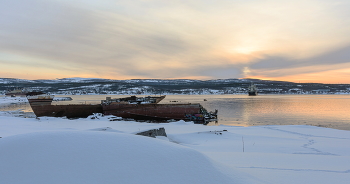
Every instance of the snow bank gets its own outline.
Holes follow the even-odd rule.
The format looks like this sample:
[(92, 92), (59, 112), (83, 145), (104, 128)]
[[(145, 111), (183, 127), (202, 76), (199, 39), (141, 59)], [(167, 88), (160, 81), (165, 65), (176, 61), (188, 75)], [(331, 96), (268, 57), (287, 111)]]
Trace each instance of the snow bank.
[(33, 183), (37, 184), (58, 183), (139, 183), (230, 183), (234, 181), (217, 170), (209, 159), (202, 154), (192, 149), (177, 144), (146, 137), (120, 133), (68, 131), (58, 131), (54, 132), (48, 132), (24, 134), (2, 138), (0, 142), (1, 151), (0, 162), (2, 166), (0, 170), (1, 175), (0, 179), (0, 183)]
[[(62, 118), (42, 117), (37, 119), (0, 116), (0, 183), (131, 183), (228, 183), (305, 184), (315, 183), (320, 184), (327, 184), (331, 183), (346, 184), (350, 181), (350, 131), (300, 125), (240, 127), (228, 126), (206, 126), (182, 121), (158, 124), (129, 121), (109, 121), (109, 116), (71, 120)], [(160, 139), (134, 135), (133, 133), (163, 127), (169, 137)]]

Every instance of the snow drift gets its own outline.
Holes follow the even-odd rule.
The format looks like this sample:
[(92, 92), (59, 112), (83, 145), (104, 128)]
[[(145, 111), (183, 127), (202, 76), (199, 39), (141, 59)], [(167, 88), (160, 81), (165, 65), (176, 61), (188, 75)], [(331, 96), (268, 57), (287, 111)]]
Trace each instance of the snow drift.
[(3, 137), (0, 142), (1, 151), (0, 160), (1, 165), (7, 167), (0, 167), (0, 183), (30, 183), (41, 184), (82, 183), (86, 184), (91, 183), (172, 183), (177, 184), (182, 183), (238, 183), (231, 178), (218, 171), (218, 170), (209, 158), (197, 151), (177, 144), (152, 138), (121, 133), (99, 132), (63, 131), (57, 131), (55, 132), (46, 132), (23, 134), (6, 137)]

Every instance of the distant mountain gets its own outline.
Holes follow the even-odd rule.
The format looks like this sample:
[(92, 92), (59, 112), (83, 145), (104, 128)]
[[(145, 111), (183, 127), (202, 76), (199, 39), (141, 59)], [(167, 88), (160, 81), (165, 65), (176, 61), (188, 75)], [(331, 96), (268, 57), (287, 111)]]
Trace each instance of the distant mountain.
[(246, 94), (248, 86), (252, 83), (256, 84), (259, 90), (259, 94), (350, 94), (350, 84), (331, 84), (309, 83), (297, 83), (281, 81), (277, 81), (253, 79), (226, 79), (204, 80), (180, 79), (171, 80), (167, 79), (143, 79), (121, 80), (117, 80), (94, 78), (67, 78), (51, 80), (31, 80), (8, 78), (0, 78), (0, 94), (4, 94), (6, 91), (20, 88), (24, 88), (29, 91), (41, 91), (56, 94), (147, 94), (151, 95), (156, 94)]

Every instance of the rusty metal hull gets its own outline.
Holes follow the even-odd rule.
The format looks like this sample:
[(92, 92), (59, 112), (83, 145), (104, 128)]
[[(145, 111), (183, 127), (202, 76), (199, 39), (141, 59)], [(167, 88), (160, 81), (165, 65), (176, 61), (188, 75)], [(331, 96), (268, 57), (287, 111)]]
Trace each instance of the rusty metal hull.
[[(145, 104), (139, 103), (135, 104), (131, 104), (124, 101), (118, 102), (112, 102), (115, 100), (107, 100), (103, 101), (103, 103), (95, 105), (82, 104), (62, 105), (50, 105), (53, 98), (47, 95), (41, 96), (32, 96), (27, 97), (34, 112), (37, 117), (45, 116), (54, 117), (80, 118), (85, 118), (94, 113), (102, 113), (105, 115), (112, 115), (124, 118), (131, 118), (137, 120), (186, 120), (193, 121), (199, 123), (206, 123), (209, 116), (214, 114), (209, 113), (199, 104), (165, 104), (149, 103)], [(162, 98), (155, 99), (158, 100), (162, 100), (165, 96), (160, 97)], [(216, 116), (216, 112), (214, 115)]]
[(145, 120), (145, 119), (156, 120), (167, 120), (171, 119), (178, 120), (187, 120), (204, 121), (204, 116), (202, 113), (202, 106), (199, 104), (127, 104), (113, 103), (108, 105), (102, 104), (103, 111), (105, 115), (112, 115), (124, 118), (140, 119)]
[(106, 100), (102, 100), (101, 102), (102, 104), (119, 103), (139, 104), (156, 104), (163, 100), (166, 96), (165, 95), (163, 96), (156, 96), (138, 97), (134, 96), (122, 98), (119, 98), (111, 99), (111, 97), (106, 97)]
[(31, 106), (40, 105), (50, 105), (53, 99), (28, 99), (29, 102)]
[(43, 94), (39, 95), (27, 96), (27, 98), (31, 106), (40, 105), (50, 105), (53, 100), (54, 96), (52, 95), (48, 95)]
[(56, 105), (40, 104), (30, 103), (31, 107), (32, 107), (33, 111), (37, 117), (45, 116), (54, 117), (64, 117), (64, 116), (68, 118), (85, 118), (94, 113), (102, 113), (102, 107), (100, 104), (96, 105), (76, 104), (72, 105)]

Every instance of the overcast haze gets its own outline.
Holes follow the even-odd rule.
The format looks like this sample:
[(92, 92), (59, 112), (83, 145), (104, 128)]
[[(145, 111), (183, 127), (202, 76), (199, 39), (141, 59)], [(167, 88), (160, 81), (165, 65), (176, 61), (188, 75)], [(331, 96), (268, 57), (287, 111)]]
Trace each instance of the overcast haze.
[(37, 0), (2, 0), (0, 8), (0, 77), (31, 79), (49, 79), (73, 77), (85, 77), (119, 79), (147, 78), (170, 79), (188, 78), (193, 79), (240, 78), (254, 78), (303, 82), (342, 83), (350, 83), (350, 0), (296, 0), (292, 1), (278, 0), (155, 0)]

